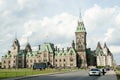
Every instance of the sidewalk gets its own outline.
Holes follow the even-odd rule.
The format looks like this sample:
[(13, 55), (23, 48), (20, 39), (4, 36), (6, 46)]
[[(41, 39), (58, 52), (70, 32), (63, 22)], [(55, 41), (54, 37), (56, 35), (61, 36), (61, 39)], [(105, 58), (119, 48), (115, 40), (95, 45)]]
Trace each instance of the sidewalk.
[(115, 72), (113, 71), (109, 71), (104, 75), (103, 75), (99, 78), (97, 79), (100, 80), (117, 80), (117, 77)]

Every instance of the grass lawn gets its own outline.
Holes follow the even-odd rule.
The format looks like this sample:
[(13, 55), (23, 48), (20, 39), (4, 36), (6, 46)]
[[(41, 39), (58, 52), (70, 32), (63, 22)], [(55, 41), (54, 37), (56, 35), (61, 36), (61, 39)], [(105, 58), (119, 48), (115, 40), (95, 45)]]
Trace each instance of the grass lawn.
[(74, 70), (78, 70), (75, 68), (71, 68), (73, 69), (53, 69), (39, 70), (25, 69), (0, 69), (0, 79), (7, 78), (11, 78), (21, 76), (26, 76), (31, 75), (42, 74), (49, 73), (60, 72), (64, 72)]
[(116, 73), (118, 80), (120, 80), (120, 70), (116, 70)]

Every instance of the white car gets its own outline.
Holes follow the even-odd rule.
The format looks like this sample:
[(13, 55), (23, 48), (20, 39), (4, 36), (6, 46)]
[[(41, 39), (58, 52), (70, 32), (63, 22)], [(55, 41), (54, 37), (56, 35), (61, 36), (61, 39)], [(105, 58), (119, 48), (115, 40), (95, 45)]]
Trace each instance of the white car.
[(92, 68), (91, 70), (90, 68), (89, 75), (89, 76), (96, 75), (101, 76), (101, 71), (97, 68)]

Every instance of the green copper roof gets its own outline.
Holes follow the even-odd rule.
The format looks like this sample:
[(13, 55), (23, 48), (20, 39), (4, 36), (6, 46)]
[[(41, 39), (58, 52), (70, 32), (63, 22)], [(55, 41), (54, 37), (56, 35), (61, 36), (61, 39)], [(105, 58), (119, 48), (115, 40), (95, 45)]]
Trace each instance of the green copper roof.
[(73, 49), (75, 48), (70, 48), (70, 49), (68, 53), (69, 54), (73, 53), (71, 54), (76, 54), (75, 50)]
[(45, 43), (41, 45), (40, 52), (46, 51), (52, 53), (53, 53), (53, 44), (51, 43)]
[(77, 27), (76, 32), (86, 32), (86, 30), (84, 26), (84, 23), (82, 22), (78, 22), (78, 26)]
[(32, 53), (28, 52), (26, 56), (27, 57), (36, 57), (37, 55), (37, 51), (33, 51)]
[(98, 47), (95, 51), (95, 55), (97, 56), (100, 55), (104, 55), (103, 50), (99, 48)]
[(75, 50), (72, 48), (70, 48), (69, 51), (65, 50), (64, 49), (64, 53), (61, 49), (58, 53), (58, 51), (55, 51), (55, 56), (63, 56), (68, 55), (72, 53), (72, 54), (76, 54)]

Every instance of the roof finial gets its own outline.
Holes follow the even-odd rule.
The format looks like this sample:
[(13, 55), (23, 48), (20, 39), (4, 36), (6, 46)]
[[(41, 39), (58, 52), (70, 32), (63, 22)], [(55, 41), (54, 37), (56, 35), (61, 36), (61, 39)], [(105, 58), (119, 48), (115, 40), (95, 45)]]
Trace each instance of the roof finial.
[(81, 19), (82, 18), (81, 13), (81, 7), (80, 9), (80, 13), (79, 18)]
[(79, 20), (79, 22), (82, 22), (82, 18), (81, 11), (81, 7), (80, 9)]

